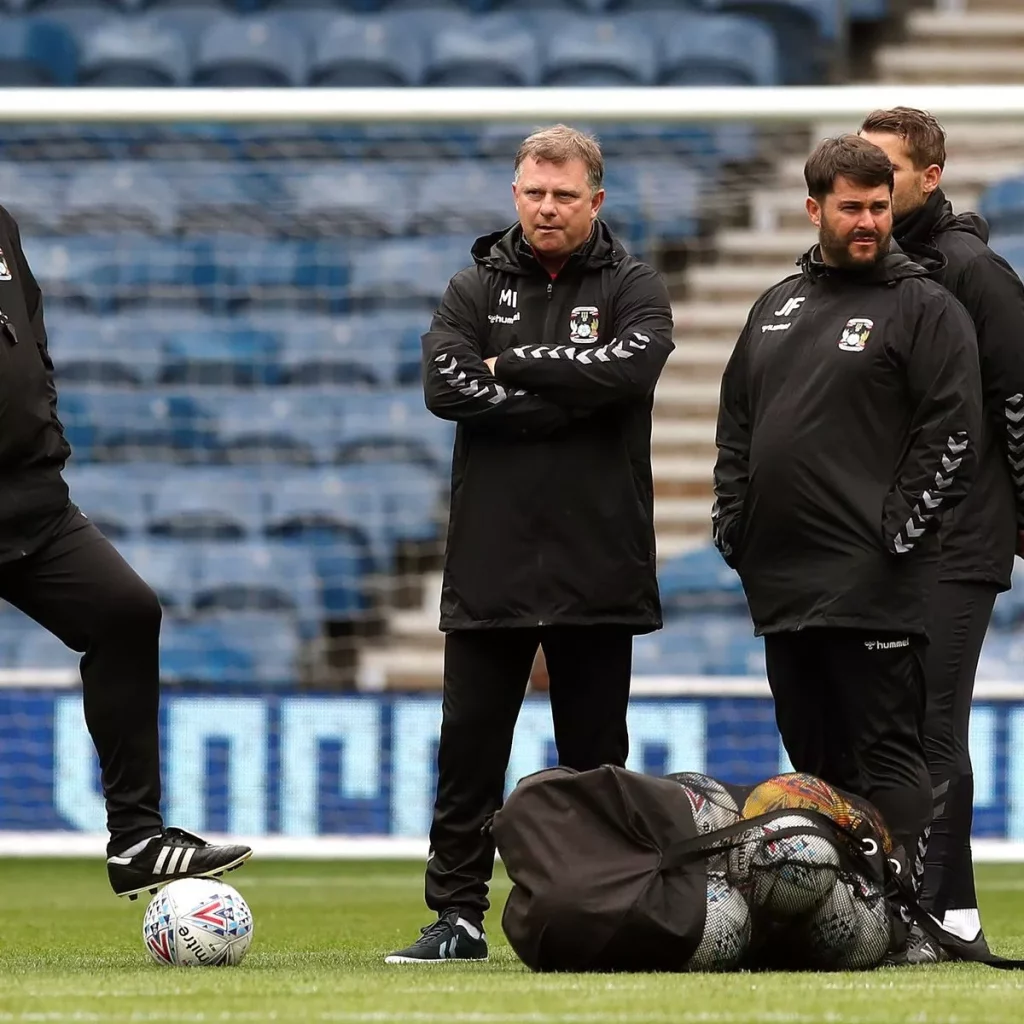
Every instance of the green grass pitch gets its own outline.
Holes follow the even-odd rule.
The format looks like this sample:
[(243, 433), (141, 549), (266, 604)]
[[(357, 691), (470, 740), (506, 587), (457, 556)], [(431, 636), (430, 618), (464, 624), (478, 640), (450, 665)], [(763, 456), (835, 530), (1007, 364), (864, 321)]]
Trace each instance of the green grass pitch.
[[(384, 967), (383, 954), (410, 941), (427, 918), (422, 905), (422, 866), (406, 862), (253, 862), (229, 877), (253, 906), (256, 939), (247, 959), (238, 969), (176, 970), (152, 964), (139, 936), (145, 900), (130, 905), (110, 895), (102, 862), (58, 860), (39, 862), (14, 859), (0, 862), (0, 1022), (344, 1022), (432, 1024), (717, 1024), (811, 1022), (834, 1024), (964, 1024), (1020, 1024), (1024, 1019), (1024, 972), (1004, 972), (974, 965), (945, 965), (857, 974), (685, 975), (532, 975), (521, 966), (504, 942), (496, 910), (490, 915), (491, 960), (488, 964)], [(982, 867), (978, 874), (983, 913), (993, 946), (1007, 955), (1024, 956), (1024, 865)], [(499, 907), (509, 885), (503, 877), (494, 886)]]

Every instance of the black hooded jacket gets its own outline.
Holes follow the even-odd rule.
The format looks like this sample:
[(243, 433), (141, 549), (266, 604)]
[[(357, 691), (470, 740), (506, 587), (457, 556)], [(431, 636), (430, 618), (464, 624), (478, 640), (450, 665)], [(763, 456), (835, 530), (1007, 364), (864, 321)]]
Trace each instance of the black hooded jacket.
[(41, 292), (23, 254), (18, 227), (9, 213), (0, 206), (0, 563), (30, 552), (44, 540), (52, 523), (69, 507), (68, 489), (60, 474), (70, 451), (57, 416), (57, 395), (53, 380), (53, 366), (48, 353)]
[(741, 576), (758, 634), (827, 626), (924, 635), (928, 594), (938, 566), (938, 519), (966, 495), (973, 473), (982, 410), (976, 343), (970, 319), (950, 293), (928, 278), (929, 270), (898, 252), (890, 252), (870, 269), (844, 272), (820, 263), (816, 247), (801, 260), (802, 271), (772, 288), (756, 302), (724, 373), (718, 424), (713, 521), (716, 545)]
[[(434, 415), (458, 423), (453, 460), (451, 505), (441, 604), (441, 629), (616, 624), (644, 633), (662, 625), (656, 571), (650, 443), (653, 389), (673, 345), (671, 311), (666, 289), (656, 272), (629, 255), (599, 220), (589, 240), (553, 279), (536, 261), (518, 226), (479, 239), (472, 248), (474, 264), (453, 277), (422, 343), (425, 402)], [(492, 375), (483, 360), (499, 356)]]
[(924, 206), (896, 223), (894, 234), (903, 248), (913, 257), (919, 245), (933, 246), (943, 253), (947, 264), (934, 277), (960, 301), (973, 320), (977, 336), (985, 412), (979, 442), (979, 470), (971, 492), (943, 522), (940, 580), (982, 582), (1009, 588), (1018, 529), (1024, 529), (1024, 286), (1011, 267), (988, 247), (988, 224), (973, 212), (956, 216), (941, 190), (934, 191)]

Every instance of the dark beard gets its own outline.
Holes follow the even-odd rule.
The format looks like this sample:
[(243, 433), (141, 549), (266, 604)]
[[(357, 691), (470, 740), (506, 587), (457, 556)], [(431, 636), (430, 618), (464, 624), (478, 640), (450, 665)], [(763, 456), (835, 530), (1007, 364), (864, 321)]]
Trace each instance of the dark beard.
[[(825, 262), (837, 267), (851, 270), (870, 269), (887, 254), (890, 247), (891, 233), (883, 234), (875, 233), (870, 235), (860, 232), (855, 232), (849, 235), (841, 236), (833, 232), (823, 221), (819, 230), (819, 245)], [(877, 242), (876, 256), (868, 261), (854, 260), (849, 251), (849, 245), (857, 239), (870, 237)]]

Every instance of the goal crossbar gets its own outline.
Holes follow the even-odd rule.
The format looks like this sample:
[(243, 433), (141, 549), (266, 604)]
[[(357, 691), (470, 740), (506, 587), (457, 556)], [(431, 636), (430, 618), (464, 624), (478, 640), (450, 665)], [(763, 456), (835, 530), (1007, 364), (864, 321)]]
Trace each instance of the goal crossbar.
[(254, 89), (202, 89), (6, 88), (0, 111), (0, 123), (90, 122), (231, 123), (299, 122), (316, 123), (437, 123), (512, 122), (557, 118), (605, 122), (681, 122), (738, 121), (788, 123), (827, 118), (861, 118), (866, 110), (900, 104), (926, 109), (943, 118), (983, 115), (986, 120), (1013, 120), (1024, 116), (1024, 86), (875, 84), (869, 85), (796, 87), (477, 88), (314, 89), (310, 88)]

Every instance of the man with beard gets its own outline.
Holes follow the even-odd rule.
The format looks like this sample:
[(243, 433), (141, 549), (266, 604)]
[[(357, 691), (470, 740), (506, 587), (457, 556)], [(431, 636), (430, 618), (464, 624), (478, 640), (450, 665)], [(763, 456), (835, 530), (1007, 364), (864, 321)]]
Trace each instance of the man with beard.
[(716, 442), (714, 538), (721, 553), (742, 579), (757, 633), (765, 638), (767, 672), (782, 738), (795, 767), (866, 798), (878, 807), (918, 878), (923, 842), (931, 815), (930, 788), (922, 740), (927, 601), (939, 558), (938, 521), (966, 495), (977, 459), (981, 393), (976, 342), (970, 318), (948, 291), (929, 279), (927, 269), (891, 248), (893, 168), (882, 150), (853, 134), (823, 141), (806, 161), (807, 213), (819, 232), (819, 243), (800, 259), (800, 272), (772, 287), (755, 303), (724, 373)]
[[(988, 225), (974, 213), (955, 215), (940, 186), (945, 160), (945, 132), (934, 117), (917, 109), (901, 107), (873, 112), (863, 121), (861, 135), (884, 150), (894, 166), (894, 236), (911, 257), (916, 246), (929, 245), (941, 251), (947, 264), (935, 277), (963, 304), (973, 320), (977, 334), (985, 410), (978, 442), (979, 469), (976, 483), (955, 514), (942, 524), (939, 580), (932, 592), (930, 642), (925, 662), (927, 697), (925, 748), (933, 792), (934, 810), (921, 897), (923, 905), (949, 930), (973, 945), (981, 956), (988, 952), (977, 909), (970, 839), (973, 811), (973, 776), (968, 744), (968, 725), (976, 670), (997, 594), (1009, 588), (1014, 552), (1024, 553), (1024, 319), (1024, 288), (1014, 271), (987, 246)], [(926, 943), (919, 951), (922, 959), (934, 958)]]

